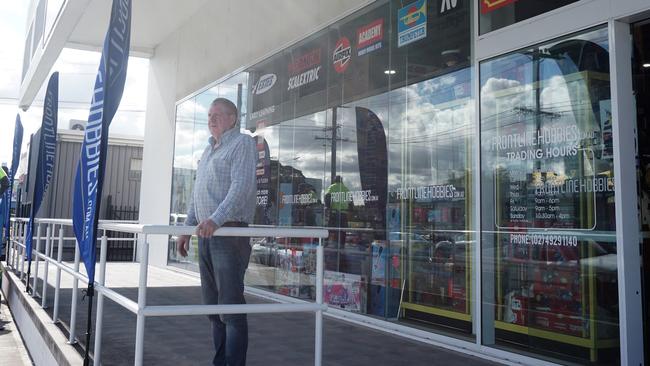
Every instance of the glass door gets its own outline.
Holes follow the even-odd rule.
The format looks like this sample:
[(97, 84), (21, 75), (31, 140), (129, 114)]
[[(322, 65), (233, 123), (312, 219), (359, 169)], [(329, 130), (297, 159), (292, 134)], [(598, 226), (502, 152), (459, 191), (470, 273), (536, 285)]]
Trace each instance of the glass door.
[(619, 356), (619, 323), (614, 175), (609, 56), (610, 48), (607, 27), (599, 27), (480, 62), (481, 193), (482, 333), (483, 344), (558, 361), (598, 364), (615, 364)]

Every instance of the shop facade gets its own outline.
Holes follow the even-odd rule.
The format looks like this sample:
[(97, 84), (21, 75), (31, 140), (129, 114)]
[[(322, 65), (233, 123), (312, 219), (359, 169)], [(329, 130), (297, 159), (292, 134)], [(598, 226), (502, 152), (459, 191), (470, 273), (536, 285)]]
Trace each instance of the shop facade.
[[(331, 306), (382, 326), (484, 354), (525, 363), (642, 364), (647, 314), (642, 264), (647, 268), (649, 247), (643, 240), (650, 214), (647, 209), (650, 183), (645, 181), (650, 110), (650, 5), (642, 1), (420, 0), (365, 3), (241, 68), (232, 67), (228, 75), (176, 101), (172, 127), (174, 144), (169, 216), (171, 224), (183, 222), (196, 167), (207, 140), (207, 109), (215, 97), (228, 97), (240, 107), (240, 128), (256, 138), (258, 151), (257, 179), (258, 189), (255, 225), (327, 227), (331, 234), (325, 244), (326, 300)], [(281, 238), (254, 238), (249, 286), (282, 295), (313, 301), (315, 241), (290, 242)], [(171, 241), (166, 263), (192, 269), (197, 258), (179, 258)]]

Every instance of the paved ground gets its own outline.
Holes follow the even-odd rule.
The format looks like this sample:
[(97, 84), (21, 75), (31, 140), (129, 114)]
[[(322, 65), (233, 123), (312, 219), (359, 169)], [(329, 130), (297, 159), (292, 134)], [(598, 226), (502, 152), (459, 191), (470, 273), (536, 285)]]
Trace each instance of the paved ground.
[(11, 313), (8, 308), (4, 299), (0, 305), (0, 325), (4, 325), (4, 329), (0, 331), (0, 364), (4, 365), (21, 366), (25, 366), (32, 365), (29, 355), (24, 346), (20, 335), (13, 320)]
[[(493, 365), (489, 362), (462, 354), (325, 317), (323, 360), (324, 365), (364, 366), (395, 365), (442, 365), (446, 366)], [(250, 339), (247, 365), (313, 365), (314, 317), (310, 314), (249, 314)], [(202, 316), (182, 317), (148, 318), (146, 325), (145, 365), (194, 365), (209, 364), (212, 357), (212, 347), (210, 327), (206, 317)], [(102, 365), (122, 365), (133, 364), (136, 316), (109, 300), (105, 300), (104, 337)], [(150, 305), (177, 304), (200, 304), (200, 291), (197, 277), (151, 267), (149, 279), (148, 299)], [(137, 298), (137, 276), (131, 264), (114, 264), (107, 277), (109, 285), (122, 284), (116, 291), (134, 300)], [(70, 282), (63, 275), (65, 288), (61, 290), (60, 315), (65, 328), (70, 322)], [(83, 343), (86, 324), (87, 300), (78, 306), (77, 333)], [(48, 310), (51, 316), (54, 291), (49, 286), (47, 298)], [(247, 300), (251, 303), (263, 302), (259, 298), (248, 296)], [(53, 283), (55, 276), (50, 272), (48, 283)]]

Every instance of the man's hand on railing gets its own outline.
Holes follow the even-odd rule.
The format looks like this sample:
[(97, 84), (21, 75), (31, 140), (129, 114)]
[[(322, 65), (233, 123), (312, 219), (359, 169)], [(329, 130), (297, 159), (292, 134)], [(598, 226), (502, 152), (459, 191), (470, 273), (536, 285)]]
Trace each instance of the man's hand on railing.
[(182, 235), (177, 237), (177, 250), (179, 254), (183, 257), (185, 257), (188, 255), (189, 245), (191, 239), (191, 235)]
[(199, 224), (196, 229), (196, 235), (200, 237), (206, 238), (210, 238), (219, 227), (215, 222), (210, 219), (205, 219), (207, 220), (204, 220), (200, 223)]

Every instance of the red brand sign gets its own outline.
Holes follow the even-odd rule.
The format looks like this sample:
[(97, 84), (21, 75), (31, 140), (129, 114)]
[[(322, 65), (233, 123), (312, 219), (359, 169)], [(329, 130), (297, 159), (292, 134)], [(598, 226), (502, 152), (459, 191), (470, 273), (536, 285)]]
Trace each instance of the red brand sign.
[(481, 14), (485, 14), (500, 8), (511, 4), (517, 1), (518, 0), (481, 0)]
[(383, 36), (383, 19), (379, 19), (365, 26), (360, 28), (357, 32), (357, 39), (358, 37), (357, 47), (361, 48), (382, 40)]
[(301, 72), (311, 68), (321, 63), (321, 48), (317, 48), (309, 51), (297, 57), (294, 57), (292, 61), (288, 66), (288, 71), (290, 75), (295, 75)]
[(351, 55), (351, 48), (350, 43), (347, 37), (343, 37), (338, 40), (335, 46), (334, 51), (332, 57), (333, 65), (337, 73), (342, 73), (348, 68)]

